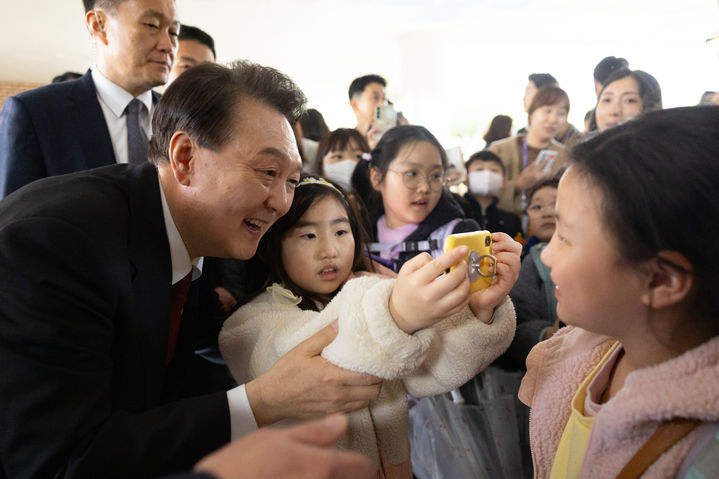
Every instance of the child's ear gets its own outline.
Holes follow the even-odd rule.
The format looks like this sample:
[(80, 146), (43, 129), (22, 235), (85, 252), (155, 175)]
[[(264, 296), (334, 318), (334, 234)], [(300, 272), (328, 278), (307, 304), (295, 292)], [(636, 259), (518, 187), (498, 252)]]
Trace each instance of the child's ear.
[(369, 174), (370, 172), (370, 179), (373, 189), (377, 191), (380, 191), (380, 187), (382, 180), (382, 176), (378, 169), (375, 167), (370, 167)]
[[(675, 251), (661, 251), (658, 255), (650, 264), (649, 278), (650, 282), (647, 289), (642, 298), (644, 304), (653, 308), (658, 309), (678, 304), (687, 298), (691, 291), (694, 280), (692, 264), (683, 255)], [(682, 269), (671, 266), (675, 265)]]

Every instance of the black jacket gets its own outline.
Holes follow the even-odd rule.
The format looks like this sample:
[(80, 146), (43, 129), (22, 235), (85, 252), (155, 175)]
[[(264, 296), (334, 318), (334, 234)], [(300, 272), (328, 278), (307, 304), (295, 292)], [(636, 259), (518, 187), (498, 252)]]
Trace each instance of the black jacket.
[(492, 232), (503, 232), (514, 238), (522, 231), (521, 220), (516, 214), (497, 208), (497, 199), (487, 208), (486, 212), (482, 212), (482, 207), (470, 193), (466, 193), (461, 199), (460, 205), (463, 207), (466, 217), (474, 219), (479, 225), (482, 230), (486, 230)]
[(39, 180), (0, 201), (0, 451), (0, 474), (12, 479), (58, 477), (148, 477), (190, 469), (197, 460), (230, 440), (230, 417), (225, 391), (196, 396), (197, 391), (190, 390), (196, 322), (191, 298), (185, 306), (173, 361), (166, 367), (172, 266), (164, 222), (156, 168), (148, 163), (140, 166), (118, 165)]

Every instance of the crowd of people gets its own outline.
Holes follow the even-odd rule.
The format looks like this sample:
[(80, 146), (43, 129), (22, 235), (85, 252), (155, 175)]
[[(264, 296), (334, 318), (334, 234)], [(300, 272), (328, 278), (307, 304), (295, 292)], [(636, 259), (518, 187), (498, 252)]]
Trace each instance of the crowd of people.
[[(664, 110), (658, 80), (619, 57), (604, 57), (593, 70), (597, 101), (581, 130), (567, 121), (571, 100), (551, 73), (529, 73), (524, 99), (527, 125), (512, 135), (512, 118), (498, 113), (487, 129), (484, 149), (468, 155), (461, 178), (450, 181), (448, 153), (432, 132), (397, 113), (386, 96), (387, 79), (372, 73), (350, 81), (347, 100), (357, 124), (331, 130), (291, 78), (276, 69), (247, 61), (217, 65), (214, 39), (200, 28), (179, 24), (174, 0), (84, 0), (86, 26), (96, 44), (96, 61), (85, 74), (62, 73), (49, 85), (8, 98), (0, 113), (0, 446), (0, 477), (12, 479), (55, 477), (300, 478), (436, 478), (454, 457), (437, 457), (431, 477), (413, 465), (411, 431), (425, 424), (419, 411), (436, 398), (451, 398), (458, 411), (476, 401), (465, 392), (489, 387), (488, 370), (506, 371), (524, 378), (503, 392), (530, 407), (502, 426), (516, 444), (485, 447), (522, 449), (521, 472), (539, 477), (712, 477), (719, 466), (719, 350), (718, 291), (719, 179), (719, 106), (692, 106)], [(447, 243), (477, 232), (489, 254)]]

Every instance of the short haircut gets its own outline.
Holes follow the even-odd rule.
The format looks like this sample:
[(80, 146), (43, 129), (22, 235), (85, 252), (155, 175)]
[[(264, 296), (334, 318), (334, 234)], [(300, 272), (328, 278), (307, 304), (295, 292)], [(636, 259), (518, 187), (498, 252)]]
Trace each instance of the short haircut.
[(148, 150), (148, 159), (155, 165), (168, 161), (167, 154), (172, 135), (178, 131), (184, 131), (203, 148), (215, 150), (225, 145), (234, 135), (233, 126), (246, 98), (252, 98), (280, 112), (293, 125), (302, 113), (306, 99), (299, 87), (287, 76), (273, 68), (259, 65), (248, 61), (236, 61), (227, 66), (205, 63), (192, 68), (178, 77), (166, 90), (153, 113), (152, 124), (153, 133)]
[(561, 176), (561, 174), (557, 174), (549, 178), (546, 178), (538, 182), (529, 189), (527, 193), (527, 206), (531, 203), (532, 199), (536, 192), (543, 188), (548, 187), (558, 189), (559, 179)]
[(506, 172), (505, 167), (499, 156), (492, 152), (488, 150), (482, 150), (471, 155), (464, 165), (467, 173), (472, 163), (476, 161), (480, 161), (491, 162), (498, 164), (501, 168), (503, 176)]
[(381, 76), (374, 74), (371, 74), (363, 76), (354, 79), (350, 85), (348, 92), (349, 97), (350, 101), (355, 95), (361, 95), (364, 91), (367, 85), (374, 83), (379, 83), (384, 87), (388, 86), (386, 80)]
[(596, 66), (593, 73), (594, 79), (603, 86), (605, 85), (607, 79), (611, 73), (619, 69), (628, 68), (628, 61), (623, 58), (619, 58), (612, 56), (607, 56), (600, 61)]
[(550, 74), (546, 73), (533, 73), (528, 76), (528, 80), (535, 84), (537, 89), (539, 89), (546, 85), (557, 85), (558, 81)]
[(211, 36), (202, 30), (196, 27), (182, 24), (179, 32), (178, 39), (179, 41), (186, 40), (193, 40), (208, 47), (211, 51), (214, 59), (216, 59), (216, 54), (214, 41)]
[(83, 0), (83, 3), (86, 13), (96, 8), (101, 8), (106, 10), (110, 12), (115, 12), (120, 3), (121, 3), (127, 0)]
[(528, 116), (531, 116), (534, 111), (542, 106), (556, 104), (562, 101), (566, 102), (567, 110), (569, 112), (570, 105), (569, 98), (566, 92), (556, 85), (547, 85), (542, 87), (536, 92), (528, 109)]

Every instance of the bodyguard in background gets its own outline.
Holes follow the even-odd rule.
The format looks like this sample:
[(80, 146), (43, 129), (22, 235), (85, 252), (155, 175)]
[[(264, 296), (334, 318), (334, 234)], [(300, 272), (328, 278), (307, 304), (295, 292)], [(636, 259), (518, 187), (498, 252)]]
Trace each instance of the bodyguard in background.
[(86, 25), (95, 43), (96, 63), (81, 79), (44, 86), (7, 99), (0, 114), (0, 198), (37, 179), (118, 163), (143, 163), (148, 139), (151, 135), (151, 115), (159, 96), (152, 88), (166, 83), (175, 57), (179, 25), (173, 0), (84, 0)]

